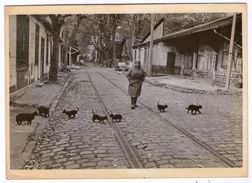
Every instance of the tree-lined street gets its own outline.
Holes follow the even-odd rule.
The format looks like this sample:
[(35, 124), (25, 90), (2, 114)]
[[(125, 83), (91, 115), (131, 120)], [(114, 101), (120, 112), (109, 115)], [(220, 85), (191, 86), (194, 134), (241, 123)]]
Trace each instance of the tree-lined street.
[[(39, 166), (44, 169), (59, 168), (162, 168), (186, 168), (223, 167), (238, 167), (242, 166), (242, 125), (241, 96), (214, 95), (199, 95), (182, 93), (154, 86), (148, 83), (144, 83), (142, 94), (136, 110), (130, 110), (130, 100), (127, 94), (127, 80), (125, 76), (110, 69), (87, 68), (75, 71), (72, 80), (68, 86), (51, 119), (35, 148), (34, 155), (38, 157)], [(104, 115), (108, 112), (119, 113), (124, 117), (121, 123), (111, 123), (111, 119), (103, 124), (92, 122), (92, 108), (97, 114)], [(187, 114), (185, 107), (192, 103), (200, 103), (203, 107), (201, 115), (195, 115)], [(61, 112), (65, 109), (75, 109), (76, 107), (80, 108), (77, 116), (73, 119), (69, 119), (66, 115)], [(158, 112), (156, 106), (158, 99), (169, 106), (165, 113)]]

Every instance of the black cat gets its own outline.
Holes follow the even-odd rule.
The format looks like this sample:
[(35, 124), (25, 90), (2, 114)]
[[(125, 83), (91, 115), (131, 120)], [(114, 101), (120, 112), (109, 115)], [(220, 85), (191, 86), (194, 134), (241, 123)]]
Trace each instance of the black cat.
[(105, 124), (104, 120), (107, 120), (109, 118), (106, 116), (99, 116), (99, 115), (94, 113), (93, 109), (92, 108), (93, 117), (92, 118), (93, 122), (96, 122), (96, 120), (100, 121), (98, 122), (101, 123)]
[(38, 114), (36, 111), (32, 113), (23, 113), (17, 114), (16, 119), (17, 124), (20, 125), (23, 121), (27, 121), (27, 125), (31, 125), (31, 123), (34, 118), (34, 117), (38, 115)]
[(49, 108), (44, 106), (40, 106), (38, 109), (39, 113), (39, 115), (46, 117), (46, 118), (49, 117)]
[(78, 113), (79, 109), (78, 107), (77, 110), (72, 110), (68, 111), (64, 110), (63, 113), (66, 113), (64, 114), (68, 115), (69, 118), (75, 118), (75, 115)]
[(123, 118), (121, 114), (115, 114), (115, 115), (111, 113), (110, 116), (111, 117), (113, 121), (120, 122), (121, 122), (122, 117)]
[(190, 105), (185, 109), (187, 109), (187, 113), (189, 113), (190, 110), (192, 115), (193, 113), (195, 116), (198, 111), (201, 115), (201, 113), (199, 109), (202, 109), (202, 106), (200, 105), (196, 106), (198, 105)]
[(159, 102), (158, 100), (157, 107), (160, 112), (165, 112), (165, 109), (169, 106), (167, 105), (163, 105), (159, 104)]

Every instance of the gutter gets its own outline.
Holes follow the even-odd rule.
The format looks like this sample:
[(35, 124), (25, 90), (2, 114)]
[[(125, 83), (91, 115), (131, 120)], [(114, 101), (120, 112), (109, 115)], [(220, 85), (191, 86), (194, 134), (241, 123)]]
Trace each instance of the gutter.
[[(213, 29), (214, 33), (223, 38), (230, 42), (230, 39), (222, 34), (216, 31), (216, 29)], [(235, 42), (233, 43), (238, 47), (242, 49), (242, 46), (238, 44)]]

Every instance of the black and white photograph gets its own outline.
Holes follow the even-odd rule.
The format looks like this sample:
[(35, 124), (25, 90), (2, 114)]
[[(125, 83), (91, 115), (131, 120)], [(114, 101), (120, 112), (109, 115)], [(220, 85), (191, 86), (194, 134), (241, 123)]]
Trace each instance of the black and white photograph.
[[(242, 177), (247, 175), (247, 100), (247, 80), (246, 15), (246, 4), (239, 4), (232, 9), (225, 8), (226, 5), (215, 5), (216, 11), (202, 4), (203, 9), (195, 12), (177, 9), (171, 11), (154, 6), (149, 6), (150, 12), (137, 5), (115, 9), (111, 6), (111, 11), (106, 10), (106, 5), (87, 7), (93, 11), (71, 11), (71, 7), (63, 6), (65, 11), (60, 11), (55, 5), (55, 12), (52, 11), (53, 7), (30, 7), (5, 7), (6, 33), (6, 54), (7, 105), (7, 169), (11, 171), (20, 170), (24, 171), (51, 170), (56, 178), (57, 170), (140, 170), (140, 178), (155, 177), (150, 170), (170, 171), (183, 170), (187, 171), (196, 170), (203, 173), (194, 173), (197, 177), (210, 176), (213, 169), (217, 175)], [(226, 170), (235, 170), (232, 175), (220, 174)], [(173, 175), (167, 174), (161, 177), (173, 177)], [(112, 174), (102, 176), (114, 178)], [(37, 14), (34, 9), (41, 9)]]

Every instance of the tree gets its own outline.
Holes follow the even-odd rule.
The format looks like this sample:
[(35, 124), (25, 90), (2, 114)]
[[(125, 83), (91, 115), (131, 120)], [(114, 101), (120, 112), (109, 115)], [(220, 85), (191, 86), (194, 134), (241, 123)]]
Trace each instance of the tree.
[(123, 15), (119, 14), (110, 14), (109, 16), (109, 20), (108, 22), (111, 28), (110, 35), (112, 37), (111, 39), (112, 51), (112, 55), (111, 56), (112, 58), (111, 63), (109, 60), (108, 66), (111, 67), (114, 62), (115, 64), (116, 56), (116, 50), (115, 37), (117, 28), (119, 25), (122, 19)]
[[(64, 50), (68, 50), (71, 45), (73, 45), (76, 40), (76, 36), (79, 28), (83, 19), (84, 19), (88, 16), (80, 14), (79, 14), (75, 15), (74, 15), (65, 19), (64, 30), (64, 41), (63, 39), (64, 45)], [(68, 64), (67, 63), (67, 51), (65, 52), (64, 61), (64, 65)]]
[(65, 22), (65, 18), (71, 15), (60, 15), (50, 14), (49, 16), (51, 20), (51, 25), (53, 44), (53, 48), (51, 56), (51, 63), (49, 73), (49, 80), (52, 81), (57, 81), (58, 69), (58, 62), (59, 50), (60, 36), (61, 29), (62, 27)]

